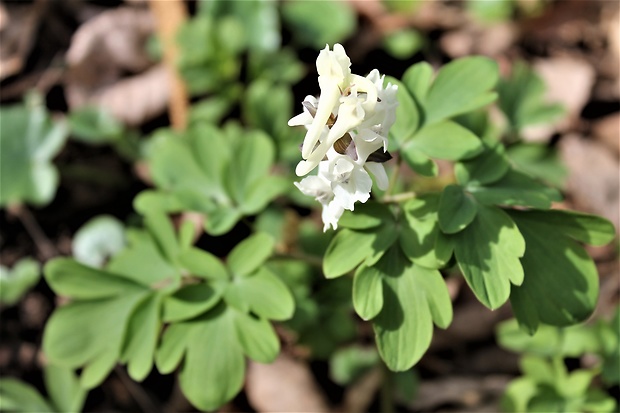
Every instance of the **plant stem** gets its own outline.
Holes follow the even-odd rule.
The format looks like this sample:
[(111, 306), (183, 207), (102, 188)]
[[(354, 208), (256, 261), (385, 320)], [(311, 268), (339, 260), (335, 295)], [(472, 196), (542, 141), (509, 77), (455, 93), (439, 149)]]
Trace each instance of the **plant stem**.
[(406, 193), (402, 193), (390, 196), (389, 195), (385, 196), (382, 200), (383, 203), (399, 203), (416, 197), (416, 193), (414, 192), (404, 192)]
[(400, 171), (400, 167), (402, 162), (402, 158), (399, 153), (396, 160), (396, 164), (393, 169), (392, 174), (389, 181), (388, 187), (384, 195), (384, 200), (388, 197), (394, 189), (395, 186), (397, 181), (398, 175)]
[(156, 413), (161, 412), (160, 408), (144, 389), (130, 378), (123, 368), (117, 365), (114, 370), (122, 383), (142, 410), (144, 412)]
[(391, 384), (391, 373), (385, 364), (381, 363), (383, 371), (383, 379), (381, 385), (380, 401), (381, 409), (381, 413), (394, 413), (395, 409), (393, 397), (393, 390)]
[(49, 239), (43, 231), (37, 221), (28, 208), (21, 204), (17, 205), (9, 206), (8, 211), (10, 214), (18, 218), (34, 242), (37, 248), (45, 261), (49, 260), (55, 256), (59, 255), (59, 253), (52, 242)]

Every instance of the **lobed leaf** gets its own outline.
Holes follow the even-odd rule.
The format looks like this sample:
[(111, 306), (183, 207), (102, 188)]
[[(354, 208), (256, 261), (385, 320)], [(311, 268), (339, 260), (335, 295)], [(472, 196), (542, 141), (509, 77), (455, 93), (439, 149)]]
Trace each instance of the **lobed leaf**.
[(272, 254), (275, 244), (275, 240), (269, 235), (265, 233), (257, 233), (238, 243), (230, 253), (227, 260), (230, 269), (233, 275), (238, 276), (246, 276), (250, 274), (265, 262)]
[(403, 207), (403, 218), (400, 229), (399, 240), (400, 245), (403, 252), (411, 261), (418, 265), (428, 268), (436, 269), (442, 267), (447, 264), (452, 254), (452, 249), (449, 244), (441, 241), (445, 237), (440, 230), (437, 214), (438, 212), (440, 198), (436, 195), (427, 195), (412, 200), (406, 203)]
[(381, 312), (372, 320), (380, 355), (390, 369), (394, 371), (408, 370), (421, 358), (430, 345), (433, 321), (438, 325), (445, 328), (452, 320), (452, 308), (447, 289), (439, 272), (435, 270), (431, 270), (409, 263), (398, 248), (391, 248), (375, 266), (382, 273), (384, 302)]
[(457, 262), (468, 284), (480, 302), (491, 309), (496, 309), (509, 298), (511, 284), (520, 285), (524, 278), (524, 271), (518, 259), (524, 255), (526, 243), (518, 228), (508, 215), (498, 208), (479, 205), (476, 217), (467, 228), (451, 237)]
[[(520, 287), (513, 287), (511, 301), (518, 321), (530, 331), (535, 331), (539, 322), (552, 325), (563, 326), (578, 323), (589, 317), (595, 307), (598, 294), (598, 276), (595, 265), (584, 249), (564, 233), (561, 227), (541, 220), (540, 212), (510, 211), (510, 215), (523, 235), (528, 247), (521, 261), (526, 274), (525, 280)], [(527, 318), (522, 316), (523, 308), (527, 308)], [(549, 216), (554, 216), (555, 210)]]

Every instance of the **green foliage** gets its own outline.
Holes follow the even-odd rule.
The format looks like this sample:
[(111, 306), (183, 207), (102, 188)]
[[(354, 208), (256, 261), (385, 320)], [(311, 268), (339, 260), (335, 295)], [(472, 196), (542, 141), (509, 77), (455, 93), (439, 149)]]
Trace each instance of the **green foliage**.
[(374, 348), (366, 348), (359, 346), (351, 346), (339, 350), (334, 353), (330, 359), (330, 376), (334, 382), (344, 386), (350, 384), (358, 379), (372, 368), (378, 365), (379, 359), (378, 354)]
[(282, 4), (282, 14), (285, 24), (290, 27), (296, 40), (301, 44), (320, 49), (324, 48), (326, 44), (331, 44), (340, 42), (350, 36), (356, 30), (356, 17), (350, 5), (338, 1), (328, 0), (317, 2), (311, 2), (303, 0), (295, 0)]
[(100, 144), (112, 142), (122, 138), (124, 131), (123, 125), (107, 112), (99, 108), (91, 107), (84, 107), (71, 112), (69, 115), (68, 120), (70, 131), (73, 138), (90, 144)]
[(469, 0), (466, 4), (468, 11), (479, 20), (485, 23), (490, 23), (508, 21), (511, 17), (515, 8), (515, 4), (514, 0), (484, 0), (486, 1)]
[(28, 290), (38, 283), (40, 276), (40, 266), (38, 262), (31, 258), (24, 258), (20, 260), (10, 269), (0, 264), (0, 303), (4, 305), (13, 305), (17, 303)]
[(44, 369), (44, 379), (49, 398), (45, 398), (32, 386), (20, 380), (11, 378), (0, 378), (0, 405), (3, 411), (21, 412), (28, 413), (33, 412), (52, 413), (77, 412), (81, 411), (88, 392), (79, 386), (79, 382), (74, 372), (70, 369), (47, 364)]
[(153, 138), (148, 157), (152, 170), (153, 180), (158, 189), (144, 191), (135, 199), (135, 206), (138, 211), (145, 212), (156, 209), (172, 212), (187, 210), (199, 212), (206, 215), (205, 228), (210, 234), (219, 235), (229, 232), (243, 216), (256, 214), (265, 208), (268, 203), (285, 189), (285, 180), (268, 174), (274, 159), (274, 145), (267, 135), (258, 131), (244, 131), (232, 126), (224, 131), (208, 124), (200, 123), (191, 128), (181, 137), (162, 131)]
[(45, 108), (39, 96), (31, 94), (24, 104), (5, 107), (0, 109), (0, 182), (0, 206), (5, 207), (12, 204), (28, 203), (40, 206), (48, 204), (54, 197), (59, 181), (59, 173), (51, 161), (58, 153), (64, 144), (67, 136), (67, 129), (65, 123), (53, 120)]
[(404, 29), (388, 34), (384, 39), (384, 46), (387, 52), (399, 59), (408, 59), (421, 49), (425, 45), (425, 40), (422, 34), (415, 30), (411, 29)]
[[(182, 391), (193, 404), (204, 410), (212, 410), (234, 396), (242, 384), (245, 370), (244, 355), (263, 363), (272, 361), (279, 353), (279, 341), (268, 319), (285, 320), (292, 316), (294, 309), (293, 298), (285, 284), (264, 265), (274, 247), (273, 238), (260, 232), (241, 243), (230, 253), (227, 266), (209, 253), (191, 246), (191, 233), (186, 225), (177, 236), (169, 220), (162, 214), (152, 213), (145, 218), (146, 230), (129, 230), (127, 234), (129, 245), (111, 259), (105, 270), (87, 267), (71, 259), (61, 258), (50, 261), (45, 268), (46, 279), (55, 293), (72, 298), (71, 302), (55, 311), (46, 327), (43, 343), (45, 354), (54, 363), (71, 368), (83, 368), (79, 383), (86, 388), (91, 388), (101, 383), (118, 361), (127, 364), (129, 375), (140, 382), (150, 373), (154, 360), (161, 373), (170, 373), (179, 366)], [(169, 324), (159, 344), (159, 338), (164, 322)], [(205, 392), (204, 382), (210, 390)]]
[(432, 67), (424, 62), (413, 65), (403, 74), (402, 83), (392, 78), (385, 79), (399, 86), (398, 94), (399, 106), (396, 113), (397, 120), (390, 132), (401, 152), (401, 156), (414, 171), (426, 176), (436, 175), (437, 167), (428, 157), (454, 160), (468, 159), (478, 154), (483, 150), (481, 142), (472, 132), (449, 119), (484, 106), (494, 101), (497, 95), (492, 90), (498, 79), (497, 65), (489, 59), (478, 57), (470, 57), (456, 60), (444, 66), (433, 80)]
[[(545, 86), (543, 81), (532, 69), (522, 62), (517, 62), (514, 66), (510, 77), (506, 79), (501, 79), (497, 87), (499, 97), (498, 102), (498, 106), (507, 117), (511, 130), (519, 132), (526, 126), (543, 123), (547, 123), (554, 120), (565, 113), (562, 106), (557, 104), (549, 104), (543, 101), (543, 97), (545, 90)], [(484, 3), (474, 1), (473, 3)]]
[[(550, 411), (559, 412), (580, 411), (613, 412), (617, 407), (616, 401), (596, 387), (596, 377), (602, 372), (602, 379), (610, 385), (617, 384), (619, 379), (617, 358), (619, 338), (618, 316), (619, 312), (617, 308), (615, 317), (609, 322), (602, 320), (593, 325), (580, 325), (562, 328), (542, 325), (535, 334), (530, 336), (520, 328), (516, 320), (509, 320), (499, 325), (497, 333), (500, 345), (510, 350), (525, 353), (521, 361), (521, 365), (524, 375), (511, 382), (507, 388), (501, 403), (504, 412), (518, 412)], [(562, 359), (569, 357), (577, 358), (587, 354), (597, 354), (601, 363), (591, 367), (579, 369), (568, 372)], [(615, 371), (615, 377), (607, 375), (610, 370)]]

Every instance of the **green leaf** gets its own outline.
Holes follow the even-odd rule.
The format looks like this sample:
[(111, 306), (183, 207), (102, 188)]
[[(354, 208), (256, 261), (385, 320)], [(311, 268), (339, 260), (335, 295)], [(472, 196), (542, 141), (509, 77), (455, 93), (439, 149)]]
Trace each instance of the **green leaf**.
[(468, 284), (480, 302), (491, 309), (496, 309), (506, 301), (510, 294), (510, 284), (520, 285), (524, 278), (524, 272), (519, 260), (524, 254), (526, 242), (515, 224), (507, 214), (498, 208), (479, 205), (476, 217), (467, 228), (451, 237), (454, 243), (454, 251), (459, 266)]
[(52, 413), (54, 410), (38, 391), (31, 385), (16, 379), (8, 378), (2, 378), (0, 381), (0, 405), (3, 411), (9, 411), (30, 413), (31, 412)]
[(424, 267), (436, 269), (445, 266), (450, 259), (453, 250), (450, 244), (445, 242), (441, 242), (445, 236), (441, 233), (437, 216), (440, 199), (438, 195), (427, 195), (422, 197), (414, 199), (404, 204), (403, 209), (405, 222), (401, 222), (399, 240), (401, 248), (405, 255), (413, 262)]
[(419, 131), (417, 131), (412, 139), (403, 145), (403, 150), (408, 151), (416, 149), (431, 157), (450, 160), (458, 160), (472, 157), (481, 152), (483, 148), (480, 139), (471, 132), (463, 127), (452, 121), (444, 121), (422, 127)]
[(564, 188), (568, 173), (556, 149), (543, 144), (535, 143), (521, 143), (510, 146), (507, 151), (507, 155), (516, 167), (532, 176), (558, 188)]
[(392, 216), (387, 206), (373, 201), (370, 201), (363, 204), (356, 205), (355, 211), (350, 211), (346, 210), (338, 221), (338, 225), (345, 228), (356, 229), (365, 229), (377, 227), (383, 222), (392, 218)]
[(234, 320), (239, 343), (247, 356), (256, 361), (262, 363), (272, 363), (280, 352), (280, 343), (278, 337), (270, 323), (266, 319), (260, 318), (255, 318), (250, 315), (238, 312), (235, 312)]
[(549, 122), (562, 115), (564, 111), (560, 105), (550, 105), (544, 102), (544, 96), (546, 87), (542, 79), (532, 69), (522, 62), (518, 62), (513, 66), (511, 76), (507, 79), (502, 79), (499, 83), (497, 89), (499, 94), (498, 105), (508, 119), (512, 129), (519, 131), (525, 126), (530, 125)]
[(108, 215), (100, 215), (90, 220), (82, 226), (75, 234), (72, 243), (72, 250), (74, 258), (78, 261), (89, 266), (101, 268), (109, 257), (113, 256), (124, 248), (126, 243), (124, 225), (117, 219)]
[(528, 408), (529, 401), (537, 394), (537, 386), (534, 380), (528, 377), (519, 377), (509, 383), (501, 400), (500, 405), (503, 412), (520, 413), (529, 411)]
[(551, 207), (552, 202), (562, 200), (561, 194), (556, 189), (550, 188), (540, 183), (523, 173), (515, 170), (509, 170), (501, 179), (485, 186), (471, 185), (466, 185), (466, 190), (472, 194), (480, 203), (489, 205), (526, 206), (535, 208), (546, 209)]
[(243, 204), (245, 199), (252, 188), (255, 185), (267, 174), (274, 160), (275, 150), (272, 142), (267, 135), (259, 131), (249, 132), (238, 142), (236, 150), (235, 157), (229, 165), (226, 175), (228, 191), (238, 204)]
[(289, 318), (293, 315), (295, 303), (293, 298), (290, 292), (286, 286), (279, 278), (264, 267), (262, 267), (252, 275), (244, 277), (236, 277), (224, 293), (224, 298), (228, 304), (244, 312), (251, 311), (262, 317), (275, 320), (285, 320)]
[(353, 303), (356, 313), (364, 320), (369, 320), (375, 317), (380, 312), (383, 305), (383, 284), (381, 271), (374, 267), (368, 267), (363, 265), (358, 268), (355, 274), (353, 284)]
[[(511, 296), (512, 307), (528, 306), (534, 310), (539, 321), (546, 324), (564, 326), (580, 322), (588, 318), (596, 305), (598, 293), (598, 275), (594, 263), (582, 247), (566, 236), (566, 229), (542, 220), (538, 210), (533, 215), (525, 211), (510, 211), (510, 215), (516, 223), (526, 242), (528, 247), (521, 261), (526, 275), (523, 284), (519, 287), (514, 287)], [(515, 311), (521, 325), (526, 321), (519, 317), (520, 313)], [(568, 226), (570, 232), (575, 228)], [(557, 211), (552, 211), (551, 217)]]
[(404, 84), (411, 95), (420, 107), (424, 107), (424, 103), (430, 87), (434, 75), (432, 66), (426, 62), (420, 62), (413, 65), (406, 70), (402, 77), (402, 83)]
[(455, 165), (455, 175), (459, 184), (464, 185), (468, 184), (477, 185), (475, 184), (483, 185), (495, 182), (502, 178), (508, 171), (510, 167), (508, 160), (505, 155), (505, 150), (503, 145), (498, 142), (494, 142), (484, 141), (483, 144), (486, 150), (474, 158), (460, 162)]
[(398, 59), (407, 59), (411, 57), (423, 47), (425, 40), (423, 36), (418, 31), (411, 29), (403, 29), (388, 34), (384, 39), (384, 47), (387, 52)]
[(162, 297), (158, 294), (151, 294), (142, 301), (132, 313), (127, 329), (125, 341), (121, 355), (121, 359), (127, 362), (129, 375), (133, 380), (140, 381), (144, 380), (152, 369), (156, 346), (161, 327), (160, 314)]
[(187, 285), (165, 299), (164, 303), (163, 322), (177, 322), (195, 317), (211, 309), (221, 300), (222, 292), (207, 284), (199, 284), (195, 285)]
[(31, 258), (21, 258), (10, 270), (6, 267), (0, 265), (0, 302), (4, 305), (15, 305), (27, 291), (38, 283), (40, 276), (40, 266), (38, 262)]
[(376, 237), (375, 231), (371, 229), (363, 231), (356, 231), (346, 228), (339, 231), (330, 243), (325, 254), (323, 265), (323, 272), (327, 278), (334, 278), (345, 274), (353, 269), (373, 253), (373, 244)]
[(497, 63), (486, 57), (468, 57), (455, 60), (443, 67), (438, 74), (428, 93), (425, 104), (426, 124), (430, 124), (463, 113), (468, 112), (491, 103), (496, 98), (496, 94), (490, 91), (498, 81), (498, 70)]
[(301, 43), (316, 48), (323, 48), (327, 44), (333, 44), (342, 41), (354, 33), (356, 28), (356, 16), (351, 6), (341, 2), (331, 0), (316, 2), (301, 1), (297, 0), (284, 3), (281, 9), (284, 21), (292, 32), (294, 37)]
[(150, 288), (155, 287), (161, 287), (165, 285), (174, 285), (180, 282), (180, 269), (162, 256), (162, 251), (158, 246), (149, 232), (142, 230), (127, 230), (128, 247), (123, 250), (112, 258), (107, 266), (107, 270), (132, 280), (139, 284)]
[(232, 250), (227, 259), (228, 265), (232, 273), (236, 276), (246, 276), (253, 272), (271, 256), (275, 245), (275, 240), (269, 235), (265, 233), (256, 233), (241, 242)]
[[(49, 364), (43, 369), (45, 385), (51, 401), (57, 412), (81, 412), (87, 395), (87, 391), (81, 387), (78, 378), (72, 369)], [(0, 403), (4, 408), (4, 404)]]
[(240, 211), (247, 215), (253, 215), (260, 212), (266, 208), (270, 201), (286, 192), (290, 187), (290, 180), (283, 177), (275, 176), (264, 176), (261, 180), (255, 183), (247, 192), (242, 204), (239, 207)]
[(144, 291), (142, 286), (117, 274), (101, 270), (86, 266), (68, 258), (56, 258), (47, 263), (44, 270), (46, 280), (57, 295), (80, 299), (93, 299), (104, 298), (122, 295), (128, 292), (133, 292)]
[(330, 372), (330, 378), (336, 383), (342, 386), (351, 384), (361, 377), (371, 369), (379, 364), (379, 356), (377, 352), (374, 348), (357, 346), (353, 345), (345, 348), (339, 349), (332, 355), (329, 362)]
[(242, 348), (238, 341), (233, 316), (233, 310), (222, 305), (196, 320), (188, 322), (191, 331), (187, 333), (186, 352), (185, 358), (179, 374), (181, 389), (190, 402), (199, 409), (211, 411), (216, 409), (234, 397), (237, 392), (242, 388), (245, 369), (245, 365)]
[(227, 207), (227, 208), (222, 207), (211, 211), (208, 214), (204, 226), (206, 231), (213, 236), (219, 236), (227, 233), (232, 230), (239, 220), (244, 215), (236, 209)]
[(390, 129), (389, 134), (390, 138), (401, 146), (411, 138), (417, 130), (420, 123), (420, 116), (419, 109), (411, 95), (403, 84), (397, 79), (387, 76), (383, 83), (388, 82), (398, 86), (397, 95), (398, 105), (396, 109), (396, 120)]
[(379, 353), (389, 368), (394, 371), (405, 371), (414, 365), (422, 356), (428, 348), (432, 337), (433, 321), (444, 329), (452, 320), (452, 308), (447, 289), (439, 272), (435, 270), (431, 270), (409, 263), (398, 248), (391, 248), (375, 266), (383, 275), (384, 284), (383, 286), (384, 302), (382, 310), (373, 322)]
[(198, 248), (192, 247), (183, 252), (179, 257), (179, 261), (183, 267), (191, 272), (191, 274), (208, 280), (228, 280), (230, 277), (226, 268), (218, 258), (204, 250)]
[(407, 164), (416, 172), (424, 176), (432, 177), (438, 175), (438, 167), (436, 163), (423, 153), (413, 144), (406, 144), (400, 153)]
[(95, 107), (84, 107), (69, 112), (68, 121), (72, 137), (85, 143), (96, 144), (104, 144), (122, 138), (123, 130), (123, 125), (104, 109)]
[(51, 161), (58, 153), (64, 144), (67, 136), (67, 130), (64, 123), (52, 120), (41, 102), (27, 102), (27, 105), (19, 105), (0, 108), (0, 116), (3, 120), (0, 125), (0, 206), (4, 207), (10, 204), (29, 203), (36, 205), (45, 205), (53, 199), (58, 185), (59, 177), (57, 170)]
[(167, 374), (173, 372), (182, 360), (193, 331), (194, 323), (173, 323), (167, 327), (163, 334), (162, 338), (155, 357), (155, 363), (160, 373)]
[(155, 211), (145, 215), (145, 225), (149, 231), (160, 250), (163, 257), (167, 259), (170, 262), (175, 262), (178, 254), (179, 254), (179, 247), (176, 235), (175, 230), (169, 218), (165, 214), (160, 211)]
[(459, 186), (455, 185), (448, 185), (444, 190), (441, 196), (438, 209), (438, 222), (442, 231), (447, 234), (452, 234), (463, 230), (473, 221), (476, 216), (478, 208), (476, 201)]
[(94, 387), (101, 383), (113, 368), (120, 355), (124, 336), (131, 314), (138, 304), (145, 296), (145, 292), (126, 292), (123, 296), (89, 301), (77, 301), (56, 309), (47, 323), (43, 338), (43, 351), (51, 363), (73, 368), (84, 367), (81, 378), (81, 386), (88, 388)]
[(566, 236), (587, 244), (597, 246), (605, 245), (612, 241), (616, 236), (616, 231), (613, 224), (607, 219), (597, 216), (574, 211), (564, 210), (550, 210), (542, 211), (530, 210), (526, 215), (530, 220), (544, 222), (546, 225), (553, 226), (555, 230)]

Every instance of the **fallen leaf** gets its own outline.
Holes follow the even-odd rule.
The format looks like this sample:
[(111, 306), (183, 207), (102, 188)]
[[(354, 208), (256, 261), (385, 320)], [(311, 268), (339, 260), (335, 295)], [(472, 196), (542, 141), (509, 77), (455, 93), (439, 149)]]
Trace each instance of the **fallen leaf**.
[(328, 412), (330, 409), (313, 376), (307, 364), (296, 360), (286, 354), (282, 354), (271, 364), (264, 364), (253, 362), (249, 363), (246, 379), (246, 393), (249, 401), (253, 408), (260, 412)]

